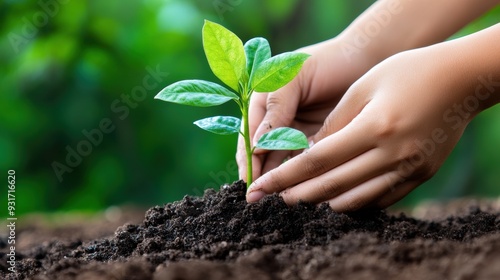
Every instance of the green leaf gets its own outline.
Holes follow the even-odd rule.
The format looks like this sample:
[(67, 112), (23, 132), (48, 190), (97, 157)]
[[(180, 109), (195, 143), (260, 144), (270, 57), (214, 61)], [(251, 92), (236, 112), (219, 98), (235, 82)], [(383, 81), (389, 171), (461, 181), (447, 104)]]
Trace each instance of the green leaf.
[(261, 63), (253, 74), (251, 88), (260, 92), (272, 92), (282, 87), (291, 81), (299, 72), (304, 62), (310, 55), (302, 53), (290, 52), (277, 55)]
[(245, 74), (246, 60), (243, 44), (241, 40), (232, 32), (218, 24), (205, 20), (202, 33), (203, 35), (203, 46), (208, 62), (213, 73), (223, 82), (237, 92), (239, 92), (239, 82)]
[(204, 107), (214, 106), (222, 104), (232, 99), (237, 100), (238, 96), (231, 91), (215, 83), (201, 80), (183, 80), (170, 85), (161, 90), (155, 97), (155, 99), (159, 99), (164, 101), (193, 106)]
[(259, 37), (251, 39), (245, 43), (244, 48), (246, 56), (246, 67), (248, 75), (251, 81), (252, 78), (252, 74), (259, 65), (264, 61), (271, 57), (271, 50), (268, 41), (264, 38)]
[(258, 148), (269, 150), (293, 150), (304, 149), (309, 147), (307, 138), (301, 131), (291, 128), (286, 127), (282, 127), (273, 130), (261, 136), (256, 146)]
[(206, 118), (194, 122), (194, 124), (203, 129), (216, 134), (224, 135), (228, 135), (238, 133), (240, 129), (241, 123), (240, 119), (234, 117), (228, 116), (216, 116), (214, 117)]

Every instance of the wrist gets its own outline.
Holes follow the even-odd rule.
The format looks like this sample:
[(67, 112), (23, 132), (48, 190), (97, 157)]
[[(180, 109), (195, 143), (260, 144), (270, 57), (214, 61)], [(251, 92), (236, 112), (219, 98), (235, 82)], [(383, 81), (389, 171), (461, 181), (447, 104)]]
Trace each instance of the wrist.
[(357, 47), (352, 44), (352, 39), (348, 37), (350, 34), (342, 33), (334, 38), (324, 42), (323, 49), (326, 57), (330, 57), (329, 61), (335, 61), (338, 65), (352, 74), (352, 79), (350, 82), (352, 83), (358, 79), (382, 60), (372, 54), (369, 47)]
[(324, 92), (328, 94), (344, 92), (357, 80), (375, 65), (377, 62), (371, 62), (366, 53), (361, 50), (355, 53), (346, 53), (342, 51), (345, 44), (344, 38), (338, 36), (333, 38), (298, 50), (312, 55), (304, 65), (304, 71), (306, 71), (310, 81), (309, 92)]
[(359, 64), (363, 64), (365, 69), (368, 70), (379, 63), (390, 55), (389, 54), (385, 55), (378, 52), (376, 47), (377, 43), (372, 41), (370, 38), (363, 34), (363, 32), (357, 29), (351, 27), (346, 29), (346, 30), (330, 41), (335, 43), (338, 47), (340, 51), (345, 58), (348, 63), (356, 62)]

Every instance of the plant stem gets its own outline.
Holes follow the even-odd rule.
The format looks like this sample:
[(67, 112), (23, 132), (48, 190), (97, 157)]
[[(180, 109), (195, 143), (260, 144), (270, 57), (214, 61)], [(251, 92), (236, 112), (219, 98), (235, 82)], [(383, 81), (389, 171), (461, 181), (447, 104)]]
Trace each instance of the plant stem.
[(252, 175), (253, 174), (252, 159), (253, 149), (252, 151), (251, 143), (249, 127), (249, 123), (248, 112), (249, 109), (248, 102), (243, 101), (244, 105), (242, 109), (243, 126), (244, 132), (243, 130), (243, 134), (245, 145), (246, 154), (247, 160), (247, 188), (250, 186), (253, 180)]

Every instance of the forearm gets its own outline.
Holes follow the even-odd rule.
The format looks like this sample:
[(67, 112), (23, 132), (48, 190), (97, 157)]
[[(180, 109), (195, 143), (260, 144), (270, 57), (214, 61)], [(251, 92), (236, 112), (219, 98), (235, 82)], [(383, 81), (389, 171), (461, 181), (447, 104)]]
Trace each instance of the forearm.
[(465, 107), (474, 108), (476, 103), (478, 104), (477, 109), (471, 112), (471, 117), (483, 110), (495, 105), (500, 102), (500, 23), (491, 27), (473, 34), (451, 41), (436, 45), (434, 50), (435, 56), (442, 56), (445, 64), (442, 75), (442, 79), (449, 79), (450, 87), (457, 87), (451, 93), (456, 95), (455, 102), (461, 102)]
[[(463, 129), (467, 123), (482, 111), (500, 102), (500, 41), (500, 23), (489, 28), (461, 38), (444, 42), (427, 47), (401, 52), (391, 57), (374, 67), (375, 71), (381, 65), (392, 65), (385, 68), (408, 73), (418, 73), (419, 83), (412, 85), (418, 97), (413, 105), (414, 111), (407, 114), (433, 114), (431, 119), (442, 120), (446, 126), (441, 127), (449, 133), (456, 132), (458, 128)], [(395, 79), (391, 81), (383, 80), (387, 83), (399, 84), (404, 82), (399, 81), (396, 74)], [(439, 108), (436, 110), (428, 110), (431, 107)]]
[(342, 37), (348, 54), (364, 53), (365, 59), (370, 59), (370, 64), (374, 65), (393, 54), (406, 50), (433, 44), (444, 40), (456, 32), (468, 23), (500, 2), (496, 0), (416, 0), (379, 0), (355, 20), (339, 37)]

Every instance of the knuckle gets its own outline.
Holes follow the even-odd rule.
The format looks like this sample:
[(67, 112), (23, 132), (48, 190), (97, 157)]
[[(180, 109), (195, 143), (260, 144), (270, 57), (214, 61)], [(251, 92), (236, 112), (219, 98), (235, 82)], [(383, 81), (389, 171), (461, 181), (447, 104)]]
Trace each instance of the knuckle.
[(360, 209), (363, 207), (364, 203), (361, 199), (355, 196), (350, 196), (344, 201), (343, 205), (344, 211), (349, 212), (355, 211)]
[(381, 116), (371, 121), (373, 122), (371, 126), (374, 130), (374, 134), (377, 139), (379, 140), (383, 140), (388, 139), (395, 135), (398, 132), (399, 124), (398, 118), (391, 116), (385, 115)]
[(422, 150), (417, 147), (413, 145), (409, 145), (406, 147), (402, 148), (400, 159), (400, 164), (401, 168), (399, 168), (407, 174), (406, 179), (418, 178), (425, 181), (431, 178), (439, 169), (439, 165), (433, 163), (431, 158), (425, 154)]
[(332, 198), (337, 196), (340, 192), (341, 188), (342, 188), (338, 181), (334, 180), (330, 180), (326, 182), (323, 182), (318, 188), (318, 197), (320, 201), (317, 201), (318, 203)]
[(390, 187), (392, 189), (396, 183), (398, 178), (397, 174), (396, 174), (387, 173), (382, 176), (386, 186)]
[(273, 94), (268, 94), (267, 99), (266, 107), (268, 111), (271, 111), (281, 107), (282, 100), (278, 94), (272, 93)]
[(287, 110), (287, 105), (286, 107), (285, 101), (280, 94), (276, 93), (270, 93), (267, 98), (266, 109), (270, 117), (274, 120), (279, 122), (279, 125), (286, 124), (288, 120), (292, 119), (294, 115), (294, 110)]
[(328, 131), (334, 131), (335, 125), (335, 118), (329, 117), (327, 117), (324, 122), (322, 128), (321, 127), (320, 132), (326, 135), (328, 134)]
[(438, 169), (439, 168), (434, 165), (430, 164), (425, 164), (421, 166), (419, 171), (422, 182), (429, 180), (431, 178), (437, 173)]
[(315, 156), (310, 153), (305, 153), (307, 154), (303, 154), (304, 164), (304, 169), (305, 173), (309, 176), (316, 176), (324, 173), (328, 171), (328, 167), (327, 166), (319, 157)]

